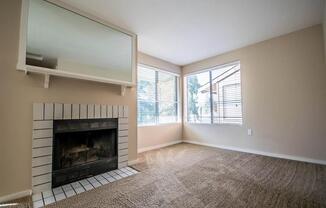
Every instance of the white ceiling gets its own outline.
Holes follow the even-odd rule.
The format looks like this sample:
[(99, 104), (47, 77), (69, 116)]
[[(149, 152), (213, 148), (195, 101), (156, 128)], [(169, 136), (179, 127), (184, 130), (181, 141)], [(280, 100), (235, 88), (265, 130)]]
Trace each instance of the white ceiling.
[(65, 0), (63, 1), (73, 6), (104, 19), (114, 24), (138, 34), (138, 46), (140, 51), (145, 53), (179, 65), (185, 65), (206, 58), (278, 36), (317, 24), (322, 22), (324, 4), (324, 0), (91, 0)]

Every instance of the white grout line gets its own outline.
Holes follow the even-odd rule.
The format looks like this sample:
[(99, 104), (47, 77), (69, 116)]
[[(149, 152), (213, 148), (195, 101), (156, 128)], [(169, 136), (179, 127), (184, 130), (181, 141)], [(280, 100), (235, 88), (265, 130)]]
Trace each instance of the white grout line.
[(41, 193), (37, 193), (32, 196), (33, 204), (33, 208), (39, 208), (52, 203), (63, 200), (70, 197), (81, 193), (101, 186), (121, 179), (138, 173), (139, 172), (129, 167), (125, 167), (123, 168), (111, 171), (92, 177), (75, 182), (58, 187), (51, 190), (45, 191)]

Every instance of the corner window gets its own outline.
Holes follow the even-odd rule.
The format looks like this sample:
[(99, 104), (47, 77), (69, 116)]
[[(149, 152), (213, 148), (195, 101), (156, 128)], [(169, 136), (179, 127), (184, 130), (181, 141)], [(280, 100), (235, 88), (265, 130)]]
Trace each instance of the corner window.
[(150, 67), (141, 65), (143, 66), (138, 66), (138, 91), (137, 95), (138, 105), (138, 125), (152, 125), (168, 123), (175, 123), (179, 121), (179, 76), (177, 75)]
[(185, 77), (186, 111), (186, 121), (189, 123), (205, 123), (228, 124), (242, 124), (242, 105), (241, 90), (240, 67), (240, 62), (215, 67), (206, 71), (186, 76)]

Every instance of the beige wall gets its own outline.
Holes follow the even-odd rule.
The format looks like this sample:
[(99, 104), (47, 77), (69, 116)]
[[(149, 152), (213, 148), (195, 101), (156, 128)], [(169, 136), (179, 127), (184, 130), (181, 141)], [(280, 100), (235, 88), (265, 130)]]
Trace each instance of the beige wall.
[(181, 70), (180, 66), (178, 66), (169, 62), (165, 61), (149, 55), (139, 52), (138, 55), (138, 62), (139, 64), (143, 64), (161, 69), (162, 70), (163, 70), (178, 74), (181, 74)]
[(167, 145), (177, 142), (181, 141), (182, 137), (182, 124), (180, 123), (178, 124), (166, 124), (155, 126), (144, 126), (138, 127), (138, 152), (141, 152)]
[[(303, 30), (279, 37), (208, 59), (183, 67), (184, 74), (213, 66), (230, 62), (236, 60), (240, 60), (241, 64), (242, 93), (243, 103), (243, 126), (221, 125), (189, 124), (184, 125), (183, 135), (184, 139), (216, 145), (267, 152), (296, 156), (326, 161), (326, 74), (324, 62), (322, 25), (318, 25)], [(247, 128), (253, 128), (253, 136), (247, 136)]]
[(0, 129), (0, 196), (29, 189), (31, 188), (31, 168), (32, 114), (32, 102), (39, 102), (85, 103), (112, 104), (119, 104), (128, 105), (130, 109), (129, 144), (129, 160), (134, 160), (137, 156), (137, 135), (136, 112), (136, 88), (128, 89), (124, 97), (120, 96), (120, 87), (118, 86), (78, 80), (51, 77), (50, 89), (43, 89), (43, 77), (38, 75), (32, 74), (27, 76), (22, 72), (16, 70), (19, 34), (20, 0), (2, 0), (0, 3), (0, 23), (1, 27), (0, 42)]
[(324, 44), (324, 49), (325, 63), (326, 61), (326, 4), (324, 1), (324, 9), (323, 24), (323, 30)]
[[(181, 122), (176, 124), (168, 124), (153, 126), (142, 126), (138, 128), (138, 151), (143, 151), (151, 148), (152, 147), (158, 147), (156, 146), (167, 144), (178, 141), (182, 139), (182, 126)], [(164, 70), (179, 74), (181, 73), (180, 67), (165, 61), (156, 58), (139, 52), (138, 59), (139, 63), (155, 67)]]

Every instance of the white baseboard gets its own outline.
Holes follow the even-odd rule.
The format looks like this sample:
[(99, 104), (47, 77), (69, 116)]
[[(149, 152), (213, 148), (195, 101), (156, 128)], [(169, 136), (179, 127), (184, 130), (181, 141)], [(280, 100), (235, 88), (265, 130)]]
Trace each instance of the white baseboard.
[(139, 162), (138, 159), (136, 159), (134, 160), (128, 161), (128, 165), (134, 165), (138, 163)]
[(274, 153), (256, 150), (251, 149), (247, 149), (230, 146), (221, 145), (217, 145), (188, 140), (181, 140), (185, 143), (188, 143), (206, 146), (230, 150), (241, 152), (256, 154), (266, 156), (272, 157), (285, 159), (298, 161), (312, 163), (324, 165), (326, 165), (326, 161), (324, 160), (319, 160), (305, 157), (289, 155), (285, 154)]
[(30, 190), (26, 190), (10, 194), (6, 195), (0, 197), (0, 203), (6, 202), (21, 198), (28, 196), (31, 196), (32, 192), (32, 190), (28, 189)]
[(140, 153), (152, 150), (161, 148), (176, 144), (181, 143), (182, 143), (182, 140), (177, 140), (172, 142), (156, 145), (147, 147), (141, 148), (138, 149), (138, 153)]

